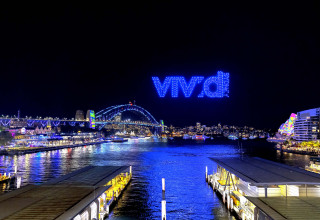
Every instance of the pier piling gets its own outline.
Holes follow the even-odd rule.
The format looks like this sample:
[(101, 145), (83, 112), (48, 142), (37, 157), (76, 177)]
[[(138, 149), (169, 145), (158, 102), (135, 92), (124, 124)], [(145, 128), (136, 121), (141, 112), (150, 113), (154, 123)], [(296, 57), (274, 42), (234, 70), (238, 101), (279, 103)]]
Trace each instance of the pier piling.
[(206, 181), (208, 181), (208, 167), (206, 165), (206, 174), (205, 172)]
[(166, 220), (166, 207), (165, 192), (165, 178), (162, 178), (162, 195), (161, 210), (161, 218), (162, 220)]
[(165, 192), (165, 178), (162, 178), (162, 191)]
[(231, 209), (231, 205), (230, 202), (231, 204), (230, 197), (227, 193), (227, 207), (229, 211)]
[(16, 183), (16, 187), (18, 190), (21, 186), (21, 184), (22, 180), (21, 182), (22, 178), (21, 176), (17, 176)]
[(164, 200), (162, 200), (162, 218), (160, 219), (165, 220), (166, 220), (166, 201)]

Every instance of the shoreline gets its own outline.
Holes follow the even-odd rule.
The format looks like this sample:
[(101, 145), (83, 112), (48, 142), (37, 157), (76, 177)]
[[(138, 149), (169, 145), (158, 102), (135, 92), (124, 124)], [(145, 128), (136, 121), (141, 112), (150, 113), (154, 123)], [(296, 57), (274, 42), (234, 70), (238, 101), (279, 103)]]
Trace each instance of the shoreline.
[(283, 149), (282, 150), (278, 148), (276, 148), (277, 150), (281, 152), (292, 153), (303, 155), (315, 156), (319, 156), (320, 154), (316, 152), (300, 151), (295, 150)]
[(18, 150), (20, 149), (9, 150), (11, 149), (7, 150), (0, 151), (0, 155), (10, 155), (8, 156), (15, 155), (19, 155), (33, 153), (49, 151), (57, 150), (67, 148), (73, 148), (82, 146), (99, 144), (111, 142), (109, 141), (100, 141), (98, 142), (92, 142), (79, 144), (71, 145), (56, 146), (50, 147), (40, 147), (28, 149), (24, 149)]

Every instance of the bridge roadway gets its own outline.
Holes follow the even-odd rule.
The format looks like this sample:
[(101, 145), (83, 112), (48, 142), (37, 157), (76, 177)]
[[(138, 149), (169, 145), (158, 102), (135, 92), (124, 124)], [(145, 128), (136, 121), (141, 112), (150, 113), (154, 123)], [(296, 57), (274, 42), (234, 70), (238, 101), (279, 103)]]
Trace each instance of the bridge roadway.
[(132, 176), (131, 172), (131, 167), (125, 166), (89, 166), (39, 185), (28, 185), (19, 189), (9, 192), (0, 196), (0, 219), (71, 219), (75, 220), (84, 219), (102, 219), (109, 213), (115, 202), (130, 181)]
[[(28, 127), (32, 127), (36, 124), (40, 124), (41, 126), (46, 127), (50, 121), (51, 127), (55, 127), (63, 125), (78, 126), (84, 127), (84, 126), (89, 124), (89, 121), (85, 120), (62, 119), (56, 118), (49, 118), (51, 117), (41, 119), (39, 118), (27, 118), (5, 117), (0, 117), (0, 124), (4, 126), (10, 126), (13, 122), (17, 121), (22, 122), (26, 122), (26, 123)], [(99, 121), (95, 121), (96, 126), (101, 130), (104, 126), (108, 124), (125, 125), (150, 126), (148, 127), (161, 127), (161, 125), (159, 124), (155, 124), (150, 122), (138, 121), (126, 121), (104, 120), (97, 120)]]
[[(157, 127), (157, 128), (161, 127), (160, 123), (145, 109), (139, 106), (130, 104), (111, 106), (100, 111), (96, 115), (93, 113), (95, 116), (95, 123), (100, 130), (107, 124), (132, 125), (144, 126)], [(11, 117), (2, 115), (0, 118), (0, 125), (6, 126), (10, 126), (13, 122), (25, 122), (28, 127), (34, 127), (35, 124), (42, 125), (40, 126), (44, 127), (50, 124), (51, 126), (56, 127), (60, 125), (65, 125), (70, 124), (68, 125), (74, 126), (78, 125), (82, 127), (91, 122), (87, 119), (88, 120), (77, 120), (64, 118), (62, 119), (50, 117), (43, 118), (39, 117), (35, 118), (28, 117), (24, 118)], [(131, 112), (135, 112), (141, 115), (147, 121), (115, 121), (114, 118), (118, 115), (122, 113), (127, 111)]]

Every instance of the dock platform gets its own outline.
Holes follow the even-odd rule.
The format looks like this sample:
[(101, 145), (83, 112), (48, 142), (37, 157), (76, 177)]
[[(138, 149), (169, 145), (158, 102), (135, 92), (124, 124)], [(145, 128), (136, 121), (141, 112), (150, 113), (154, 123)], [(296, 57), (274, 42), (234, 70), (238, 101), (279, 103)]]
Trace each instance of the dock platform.
[(0, 219), (58, 219), (62, 220), (69, 219), (77, 220), (86, 219), (104, 219), (109, 213), (111, 207), (125, 188), (131, 179), (131, 168), (127, 166), (89, 166), (63, 176), (49, 181), (40, 185), (29, 185), (8, 193), (4, 194), (0, 196)]
[(238, 218), (245, 220), (268, 219), (319, 219), (320, 191), (320, 175), (298, 168), (260, 158), (240, 158), (227, 157), (223, 158), (209, 158), (216, 163), (217, 167), (212, 175), (208, 175), (206, 170), (206, 179), (208, 183), (222, 198), (223, 202), (231, 212), (236, 214)]

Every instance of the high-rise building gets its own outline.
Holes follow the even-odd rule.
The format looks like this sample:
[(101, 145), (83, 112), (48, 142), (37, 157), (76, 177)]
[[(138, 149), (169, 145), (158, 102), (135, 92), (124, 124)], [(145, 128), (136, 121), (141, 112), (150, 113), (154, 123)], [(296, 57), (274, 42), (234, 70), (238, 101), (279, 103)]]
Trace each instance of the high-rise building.
[(304, 141), (315, 140), (319, 139), (319, 130), (320, 112), (320, 108), (314, 108), (316, 109), (311, 109), (303, 111), (301, 111), (297, 113), (297, 120), (295, 121), (294, 128), (294, 138), (298, 141)]
[(78, 110), (76, 111), (75, 120), (84, 120), (84, 112), (82, 110)]
[(87, 110), (86, 117), (86, 121), (89, 121), (90, 117), (90, 111), (92, 110)]
[(196, 123), (196, 128), (197, 132), (201, 131), (201, 123), (199, 122)]

